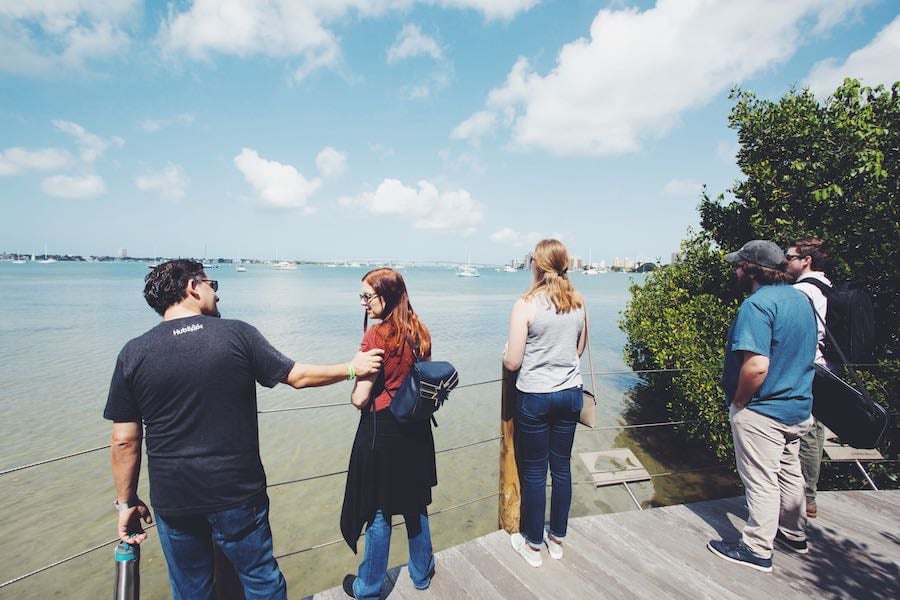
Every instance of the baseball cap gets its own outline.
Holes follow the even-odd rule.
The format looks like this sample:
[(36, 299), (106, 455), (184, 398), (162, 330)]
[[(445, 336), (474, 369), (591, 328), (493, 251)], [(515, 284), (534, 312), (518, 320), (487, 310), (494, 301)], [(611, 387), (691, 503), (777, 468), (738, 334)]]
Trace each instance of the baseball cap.
[(735, 263), (739, 261), (743, 261), (772, 269), (780, 269), (786, 261), (783, 250), (778, 245), (771, 241), (767, 240), (753, 240), (748, 242), (739, 250), (725, 255), (725, 260), (730, 263)]

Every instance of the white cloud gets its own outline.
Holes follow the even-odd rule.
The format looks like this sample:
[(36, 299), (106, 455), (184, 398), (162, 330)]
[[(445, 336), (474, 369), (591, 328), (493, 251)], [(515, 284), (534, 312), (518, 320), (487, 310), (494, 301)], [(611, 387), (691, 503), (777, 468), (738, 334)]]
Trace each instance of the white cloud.
[(125, 144), (123, 139), (115, 136), (104, 139), (86, 130), (80, 125), (73, 122), (62, 120), (54, 120), (53, 123), (57, 129), (74, 137), (81, 150), (80, 155), (83, 160), (88, 163), (92, 163), (105, 153), (106, 150), (111, 147), (121, 147)]
[(292, 72), (293, 81), (300, 81), (318, 69), (333, 66), (339, 61), (341, 54), (337, 36), (329, 27), (353, 14), (361, 18), (379, 16), (390, 12), (405, 11), (417, 4), (434, 4), (447, 8), (476, 10), (489, 19), (510, 19), (537, 4), (537, 0), (305, 0), (196, 0), (192, 3), (170, 4), (170, 11), (160, 30), (158, 42), (166, 54), (183, 55), (195, 60), (207, 60), (215, 53), (242, 56), (260, 55), (302, 61)]
[(760, 0), (756, 2), (659, 0), (654, 8), (642, 11), (634, 8), (600, 10), (592, 23), (589, 37), (575, 40), (560, 48), (555, 67), (546, 76), (536, 72), (526, 58), (520, 58), (510, 71), (504, 83), (489, 93), (483, 112), (465, 120), (451, 134), (456, 138), (474, 140), (488, 132), (495, 123), (510, 127), (512, 147), (545, 150), (558, 155), (612, 155), (638, 151), (644, 139), (664, 136), (679, 124), (682, 113), (702, 107), (735, 84), (789, 59), (808, 34), (823, 33), (856, 7), (848, 0)]
[(185, 195), (185, 189), (189, 183), (189, 179), (186, 175), (183, 168), (179, 165), (168, 163), (166, 167), (161, 170), (148, 172), (135, 178), (135, 186), (142, 191), (158, 191), (161, 198), (168, 200), (181, 200)]
[(374, 215), (401, 216), (410, 219), (415, 229), (453, 232), (472, 235), (484, 217), (484, 207), (464, 189), (440, 191), (433, 183), (426, 180), (419, 181), (416, 188), (410, 187), (395, 179), (385, 178), (374, 192), (365, 192), (355, 197), (344, 197), (339, 199), (339, 204), (346, 207), (359, 207)]
[(487, 166), (481, 156), (474, 153), (466, 152), (454, 153), (448, 149), (442, 149), (437, 153), (443, 162), (444, 168), (450, 170), (465, 170), (478, 175), (484, 175), (487, 171)]
[(497, 118), (493, 112), (487, 111), (479, 111), (455, 127), (451, 134), (452, 139), (479, 139), (492, 130), (496, 124)]
[(308, 199), (317, 191), (321, 184), (321, 179), (308, 180), (293, 166), (261, 158), (255, 149), (243, 148), (240, 154), (234, 157), (234, 163), (249, 184), (253, 187), (258, 199), (265, 205), (275, 208), (302, 208), (311, 213), (311, 208), (306, 206)]
[(323, 177), (328, 178), (341, 174), (347, 169), (347, 157), (346, 153), (338, 151), (332, 147), (326, 147), (316, 156), (316, 168)]
[(702, 189), (702, 184), (691, 181), (676, 179), (672, 179), (664, 185), (663, 191), (665, 194), (673, 196), (695, 196), (699, 194)]
[(521, 233), (509, 227), (504, 227), (491, 234), (490, 239), (496, 243), (507, 244), (517, 248), (522, 247), (534, 247), (541, 239), (555, 239), (562, 240), (563, 236), (558, 233), (554, 233), (546, 235), (536, 232)]
[(147, 118), (138, 122), (138, 126), (146, 132), (150, 133), (154, 133), (164, 128), (174, 125), (182, 125), (189, 126), (193, 124), (194, 118), (194, 114), (182, 113), (169, 118)]
[(131, 42), (126, 28), (140, 11), (141, 3), (137, 0), (21, 0), (0, 3), (0, 70), (28, 76), (55, 77), (86, 70), (88, 61), (118, 56)]
[(438, 61), (443, 60), (443, 51), (435, 39), (422, 33), (420, 28), (414, 24), (406, 24), (387, 51), (387, 59), (389, 63), (421, 55), (426, 55)]
[(814, 65), (805, 83), (815, 95), (822, 97), (832, 94), (846, 76), (861, 80), (864, 85), (874, 87), (883, 83), (889, 88), (892, 84), (900, 79), (900, 68), (898, 68), (898, 57), (900, 57), (900, 16), (896, 16), (893, 21), (881, 30), (869, 44), (851, 53), (842, 64), (832, 57), (819, 62)]
[(71, 159), (70, 155), (66, 150), (58, 148), (49, 148), (33, 151), (18, 147), (13, 147), (0, 152), (0, 176), (18, 175), (30, 171), (52, 170), (59, 169), (68, 165)]
[(95, 197), (103, 194), (106, 190), (105, 184), (101, 177), (96, 175), (76, 176), (58, 175), (46, 178), (42, 182), (41, 187), (45, 194), (56, 197), (78, 199)]

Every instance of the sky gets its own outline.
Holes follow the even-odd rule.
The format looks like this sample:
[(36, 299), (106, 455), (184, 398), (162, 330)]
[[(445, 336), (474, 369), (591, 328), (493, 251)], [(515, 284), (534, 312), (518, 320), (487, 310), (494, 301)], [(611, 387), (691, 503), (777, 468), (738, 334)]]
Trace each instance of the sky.
[(573, 255), (612, 262), (616, 257), (667, 262), (691, 227), (698, 228), (701, 186), (717, 197), (742, 176), (735, 163), (736, 133), (728, 128), (729, 92), (735, 85), (776, 101), (793, 86), (807, 87), (823, 99), (848, 75), (872, 86), (900, 81), (900, 4), (893, 0), (663, 0), (652, 2), (566, 0), (21, 0), (0, 2), (0, 252), (87, 255), (175, 256), (312, 260), (339, 260), (380, 258), (501, 263), (523, 255), (544, 237), (561, 238)]

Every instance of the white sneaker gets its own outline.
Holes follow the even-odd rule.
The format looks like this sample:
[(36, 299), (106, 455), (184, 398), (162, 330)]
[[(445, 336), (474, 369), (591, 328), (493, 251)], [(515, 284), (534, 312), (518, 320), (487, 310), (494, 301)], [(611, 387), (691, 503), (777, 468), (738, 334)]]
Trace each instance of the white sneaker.
[(551, 540), (548, 532), (545, 528), (544, 535), (544, 542), (548, 549), (551, 558), (558, 560), (563, 557), (563, 548), (560, 542)]
[(521, 533), (513, 533), (510, 538), (513, 549), (523, 557), (530, 566), (539, 567), (542, 565), (542, 559), (540, 549), (536, 550), (531, 547)]

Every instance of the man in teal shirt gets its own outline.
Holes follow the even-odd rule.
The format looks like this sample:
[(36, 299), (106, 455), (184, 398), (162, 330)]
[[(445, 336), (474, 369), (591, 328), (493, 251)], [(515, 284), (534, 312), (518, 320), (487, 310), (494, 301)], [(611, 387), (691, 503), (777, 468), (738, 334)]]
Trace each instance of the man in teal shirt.
[(807, 553), (804, 481), (799, 460), (799, 440), (811, 427), (812, 388), (817, 331), (814, 313), (806, 297), (792, 286), (783, 251), (772, 241), (754, 240), (724, 258), (735, 267), (738, 285), (750, 295), (741, 305), (728, 333), (722, 382), (729, 405), (729, 415), (734, 441), (737, 469), (744, 485), (749, 516), (740, 541), (710, 541), (707, 547), (720, 558), (765, 572), (772, 572), (772, 549), (775, 541), (796, 552)]

